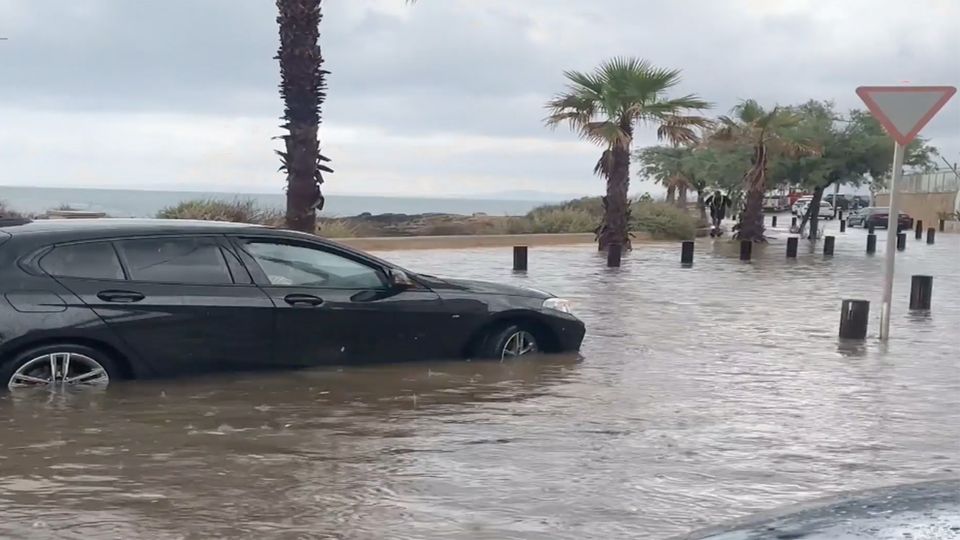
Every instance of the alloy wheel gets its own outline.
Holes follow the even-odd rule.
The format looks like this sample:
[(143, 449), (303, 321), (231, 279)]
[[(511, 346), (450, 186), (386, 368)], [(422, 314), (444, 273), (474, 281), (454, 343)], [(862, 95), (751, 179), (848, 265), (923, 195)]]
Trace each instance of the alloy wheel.
[(532, 334), (526, 331), (517, 331), (507, 339), (501, 354), (501, 361), (509, 358), (513, 358), (535, 353), (538, 351), (536, 340)]
[(23, 388), (44, 386), (51, 387), (61, 386), (66, 387), (106, 387), (109, 383), (109, 375), (106, 369), (97, 361), (83, 354), (70, 352), (61, 352), (42, 355), (27, 362), (15, 371), (8, 382), (8, 389), (13, 390)]

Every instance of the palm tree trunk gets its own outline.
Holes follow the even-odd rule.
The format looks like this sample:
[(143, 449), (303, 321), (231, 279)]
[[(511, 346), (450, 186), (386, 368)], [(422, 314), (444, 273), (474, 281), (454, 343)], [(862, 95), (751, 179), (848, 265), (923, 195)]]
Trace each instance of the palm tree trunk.
[(678, 186), (677, 206), (682, 209), (686, 209), (687, 205), (687, 186)]
[(605, 214), (600, 236), (600, 249), (604, 250), (611, 244), (618, 243), (626, 249), (630, 249), (629, 232), (629, 203), (628, 199), (629, 183), (629, 164), (630, 160), (629, 149), (618, 145), (612, 149), (612, 166), (607, 178)]
[(674, 203), (676, 198), (676, 185), (669, 185), (667, 188), (666, 199), (664, 200), (668, 203)]
[(323, 60), (318, 42), (321, 13), (321, 0), (277, 0), (280, 45), (277, 56), (280, 66), (281, 77), (280, 92), (284, 102), (283, 128), (289, 132), (282, 136), (285, 149), (277, 152), (281, 156), (282, 168), (287, 173), (287, 200), (286, 221), (289, 228), (306, 232), (316, 232), (316, 211), (322, 209), (324, 200), (321, 193), (322, 171), (333, 172), (321, 162), (330, 161), (320, 153), (318, 137), (320, 118), (320, 107), (325, 97), (325, 76), (329, 73), (321, 68)]
[(765, 144), (761, 142), (755, 146), (755, 151), (752, 169), (747, 173), (746, 182), (747, 190), (745, 206), (740, 218), (739, 230), (736, 238), (758, 242), (765, 241), (763, 219), (763, 199), (765, 191), (767, 160), (767, 152)]

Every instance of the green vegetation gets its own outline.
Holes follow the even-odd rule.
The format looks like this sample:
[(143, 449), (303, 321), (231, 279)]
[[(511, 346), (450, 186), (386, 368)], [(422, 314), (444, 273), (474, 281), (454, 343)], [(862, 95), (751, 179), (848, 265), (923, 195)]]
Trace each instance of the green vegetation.
[(158, 212), (156, 217), (162, 219), (183, 219), (217, 221), (249, 223), (275, 226), (283, 223), (282, 213), (276, 210), (262, 208), (255, 201), (239, 199), (228, 201), (212, 199), (186, 200), (174, 206), (165, 208)]
[[(594, 233), (604, 217), (601, 197), (588, 197), (553, 205), (540, 206), (524, 216), (488, 216), (480, 214), (472, 216), (441, 214), (407, 215), (400, 214), (364, 215), (342, 218), (319, 218), (316, 234), (331, 238), (398, 236), (428, 236), (510, 234)], [(250, 223), (272, 226), (283, 226), (283, 215), (279, 210), (261, 208), (255, 201), (241, 199), (230, 201), (206, 199), (186, 201), (160, 211), (156, 217), (163, 219), (192, 219)], [(685, 210), (665, 203), (653, 202), (648, 196), (630, 202), (631, 231), (649, 233), (656, 238), (671, 239), (689, 239), (695, 237), (696, 219)]]
[[(835, 111), (832, 103), (815, 101), (767, 110), (753, 100), (747, 100), (734, 108), (730, 117), (720, 117), (711, 128), (703, 129), (698, 140), (679, 145), (646, 147), (637, 152), (641, 176), (655, 181), (667, 187), (669, 201), (671, 192), (678, 194), (677, 203), (683, 206), (686, 190), (696, 191), (701, 202), (711, 190), (723, 190), (733, 199), (735, 207), (742, 208), (739, 237), (763, 241), (762, 204), (764, 193), (773, 187), (793, 188), (812, 193), (814, 198), (801, 225), (801, 231), (810, 222), (809, 238), (815, 240), (820, 199), (827, 188), (836, 183), (884, 185), (891, 168), (892, 142), (878, 122), (867, 112), (853, 109), (845, 116)], [(907, 147), (905, 167), (921, 171), (933, 168), (936, 150), (920, 138)], [(707, 213), (700, 202), (700, 216), (703, 220)]]

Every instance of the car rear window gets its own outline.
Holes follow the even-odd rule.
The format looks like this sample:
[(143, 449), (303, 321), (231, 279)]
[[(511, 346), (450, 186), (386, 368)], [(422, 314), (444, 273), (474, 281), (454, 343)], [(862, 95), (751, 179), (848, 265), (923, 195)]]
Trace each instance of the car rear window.
[(145, 239), (127, 240), (116, 242), (117, 249), (125, 262), (130, 279), (136, 281), (162, 282), (186, 284), (233, 284), (228, 267), (220, 247), (213, 239), (203, 238), (153, 238)]
[(124, 274), (116, 253), (111, 244), (103, 242), (56, 246), (53, 251), (44, 256), (39, 263), (41, 268), (50, 275), (60, 277), (94, 279), (123, 280)]

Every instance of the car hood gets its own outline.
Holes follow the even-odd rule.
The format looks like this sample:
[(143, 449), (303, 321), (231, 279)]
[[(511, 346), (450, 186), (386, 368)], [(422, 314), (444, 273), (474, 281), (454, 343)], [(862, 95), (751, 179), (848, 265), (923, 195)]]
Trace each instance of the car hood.
[(534, 289), (484, 281), (452, 278), (440, 278), (432, 276), (420, 276), (432, 288), (438, 290), (451, 289), (469, 292), (477, 294), (492, 294), (546, 299), (554, 296), (549, 293)]

